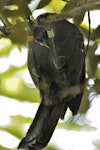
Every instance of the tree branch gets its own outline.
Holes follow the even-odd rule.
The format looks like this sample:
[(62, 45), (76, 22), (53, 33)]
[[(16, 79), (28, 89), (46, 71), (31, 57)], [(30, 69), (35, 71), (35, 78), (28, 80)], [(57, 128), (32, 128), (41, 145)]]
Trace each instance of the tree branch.
[[(46, 18), (44, 18), (40, 21), (43, 22), (45, 24), (55, 22), (62, 20), (65, 20), (67, 18), (72, 18), (86, 12), (87, 11), (94, 10), (98, 9), (96, 10), (100, 9), (100, 1), (96, 0), (93, 1), (91, 2), (92, 1), (88, 2), (87, 2), (77, 6), (74, 8), (61, 14), (50, 15)], [(36, 25), (36, 22), (35, 23)]]
[(3, 24), (4, 25), (0, 26), (0, 30), (2, 34), (1, 36), (0, 34), (1, 38), (2, 36), (5, 37), (9, 37), (9, 36), (11, 33), (12, 26), (7, 19), (3, 14), (0, 14), (0, 19)]
[[(46, 24), (59, 21), (61, 20), (65, 20), (67, 18), (72, 18), (86, 12), (87, 11), (93, 10), (100, 9), (100, 0), (85, 0), (85, 2), (84, 3), (80, 2), (82, 3), (77, 3), (75, 7), (76, 8), (74, 8), (70, 10), (60, 14), (50, 15), (46, 18), (42, 18), (40, 21), (42, 22), (40, 23)], [(9, 37), (12, 31), (13, 26), (10, 24), (6, 17), (1, 14), (0, 15), (0, 19), (3, 24), (3, 26), (0, 26), (0, 30), (2, 34), (3, 37)], [(35, 22), (34, 26), (37, 26), (38, 23), (35, 19), (34, 24)]]

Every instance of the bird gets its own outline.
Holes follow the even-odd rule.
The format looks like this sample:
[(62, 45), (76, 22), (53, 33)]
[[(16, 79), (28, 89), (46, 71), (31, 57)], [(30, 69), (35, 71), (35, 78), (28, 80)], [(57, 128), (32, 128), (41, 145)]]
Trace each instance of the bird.
[[(29, 71), (33, 81), (38, 89), (40, 94), (41, 101), (37, 111), (34, 119), (27, 132), (25, 137), (21, 141), (19, 144), (18, 149), (22, 148), (26, 150), (40, 150), (47, 146), (50, 140), (58, 122), (60, 118), (63, 119), (68, 107), (70, 109), (73, 115), (76, 115), (79, 109), (81, 102), (84, 90), (77, 93), (70, 93), (64, 96), (61, 96), (59, 91), (63, 91), (65, 89), (68, 89), (76, 85), (84, 85), (85, 81), (85, 55), (84, 40), (82, 32), (78, 28), (77, 26), (67, 20), (63, 20), (50, 23), (48, 25), (44, 25), (41, 23), (41, 19), (45, 18), (50, 14), (45, 13), (37, 17), (36, 20), (39, 23), (36, 27), (31, 19), (29, 22), (29, 33), (30, 35), (28, 56), (28, 60), (27, 62)], [(65, 93), (68, 91), (66, 90)]]

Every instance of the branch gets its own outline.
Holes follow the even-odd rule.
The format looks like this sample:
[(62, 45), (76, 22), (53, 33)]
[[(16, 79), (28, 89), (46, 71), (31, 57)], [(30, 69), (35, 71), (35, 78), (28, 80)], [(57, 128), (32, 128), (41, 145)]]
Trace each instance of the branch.
[(3, 24), (3, 26), (0, 26), (0, 30), (2, 34), (1, 36), (0, 34), (1, 38), (2, 36), (5, 37), (9, 37), (10, 33), (11, 35), (12, 26), (7, 19), (3, 14), (0, 14), (0, 19)]
[[(79, 5), (72, 9), (61, 14), (50, 15), (46, 18), (44, 18), (40, 21), (43, 22), (45, 24), (59, 21), (64, 20), (67, 18), (72, 18), (86, 12), (87, 11), (93, 10), (100, 9), (100, 1), (96, 0), (92, 1), (91, 1), (83, 3), (84, 4)], [(34, 23), (37, 24), (37, 22)]]
[[(61, 14), (49, 15), (47, 18), (43, 18), (39, 21), (41, 21), (41, 23), (46, 24), (59, 21), (61, 20), (65, 20), (67, 18), (72, 18), (86, 12), (87, 11), (93, 10), (100, 9), (100, 0), (85, 0), (83, 4), (82, 2), (76, 4), (76, 7), (72, 9)], [(3, 35), (1, 36), (5, 37), (9, 37), (11, 34), (13, 26), (10, 24), (6, 17), (1, 14), (0, 15), (0, 19), (3, 24), (3, 26), (0, 26), (0, 30)], [(37, 26), (38, 23), (35, 19), (34, 24), (35, 22), (34, 26)]]

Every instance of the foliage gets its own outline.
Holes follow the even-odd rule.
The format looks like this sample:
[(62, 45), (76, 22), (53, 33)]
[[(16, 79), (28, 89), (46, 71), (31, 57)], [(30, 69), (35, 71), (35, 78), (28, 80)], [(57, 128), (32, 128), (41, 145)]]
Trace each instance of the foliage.
[[(5, 58), (7, 58), (6, 59), (10, 57), (12, 51), (16, 48), (21, 52), (23, 47), (27, 47), (27, 35), (28, 33), (27, 20), (26, 18), (36, 11), (36, 10), (41, 11), (41, 9), (45, 9), (45, 11), (49, 12), (53, 12), (59, 14), (64, 13), (77, 7), (89, 1), (87, 0), (88, 1), (82, 0), (83, 1), (77, 0), (73, 1), (61, 0), (45, 0), (37, 1), (39, 0), (33, 1), (34, 5), (31, 4), (31, 0), (0, 0), (0, 29), (1, 33), (0, 34), (2, 38), (1, 37), (0, 44), (0, 59)], [(3, 70), (4, 71), (0, 71), (0, 95), (6, 97), (12, 98), (16, 101), (25, 102), (35, 103), (40, 101), (38, 90), (34, 87), (30, 86), (23, 78), (23, 74), (27, 69), (26, 61), (25, 63), (19, 66), (17, 66), (9, 64), (8, 68)], [(90, 41), (90, 45), (88, 51), (86, 62), (87, 66), (87, 76), (86, 83), (85, 87), (86, 87), (83, 98), (82, 106), (80, 108), (80, 112), (82, 113), (87, 111), (89, 107), (89, 104), (88, 97), (91, 92), (91, 89), (97, 92), (98, 93), (100, 93), (100, 51), (98, 55), (96, 52), (99, 47), (100, 49), (100, 24), (97, 25), (99, 26), (95, 28), (91, 28)], [(6, 131), (14, 136), (19, 139), (20, 139), (24, 136), (25, 132), (23, 128), (26, 123), (30, 123), (32, 120), (31, 118), (19, 115), (14, 115), (16, 116), (10, 116), (10, 123), (4, 126), (0, 126), (0, 130), (2, 131)], [(83, 12), (77, 16), (73, 16), (74, 23), (80, 28), (84, 35), (86, 42), (88, 38), (89, 29), (89, 25), (88, 27), (83, 20), (86, 12)], [(73, 126), (74, 130), (79, 129), (77, 130), (81, 130), (83, 126), (74, 123)], [(65, 123), (59, 123), (58, 127), (63, 128), (67, 127), (70, 123), (63, 122)], [(58, 149), (54, 146), (50, 145), (45, 148), (45, 150), (54, 150)], [(0, 148), (2, 150), (6, 150), (10, 149), (5, 146), (6, 145), (1, 145)], [(100, 5), (100, 1), (96, 0), (98, 1), (91, 1), (91, 3), (95, 3), (99, 5)], [(99, 150), (100, 148), (100, 142), (99, 142), (95, 144)], [(93, 84), (89, 83), (89, 82), (91, 78), (94, 82)], [(29, 4), (33, 6), (30, 10), (29, 5)], [(8, 33), (5, 33), (5, 28), (7, 29)], [(89, 128), (91, 126), (85, 126), (85, 128)], [(12, 150), (16, 149), (16, 146), (12, 149)], [(4, 64), (0, 64), (2, 66), (4, 66)], [(19, 62), (19, 57), (18, 60)]]

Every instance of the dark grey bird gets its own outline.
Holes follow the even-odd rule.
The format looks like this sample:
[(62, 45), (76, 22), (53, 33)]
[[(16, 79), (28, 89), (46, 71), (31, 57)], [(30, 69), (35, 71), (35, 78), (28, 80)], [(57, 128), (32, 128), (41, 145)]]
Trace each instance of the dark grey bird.
[[(63, 119), (66, 111), (68, 107), (69, 107), (73, 115), (77, 113), (82, 99), (83, 91), (79, 93), (66, 95), (65, 97), (61, 97), (58, 93), (64, 89), (73, 87), (75, 85), (83, 85), (85, 81), (85, 54), (83, 36), (79, 29), (73, 24), (65, 20), (54, 22), (49, 24), (49, 27), (40, 23), (37, 27), (33, 25), (32, 21), (29, 21), (29, 25), (31, 34), (31, 36), (34, 35), (34, 41), (32, 40), (29, 41), (28, 65), (29, 71), (34, 82), (37, 88), (39, 89), (41, 98), (41, 102), (35, 117), (26, 135), (20, 143), (18, 148), (21, 148), (27, 150), (40, 150), (45, 147), (48, 143), (51, 137), (58, 122), (59, 118)], [(37, 18), (38, 22), (39, 20), (47, 15), (42, 15)], [(53, 33), (51, 35), (49, 31)]]

